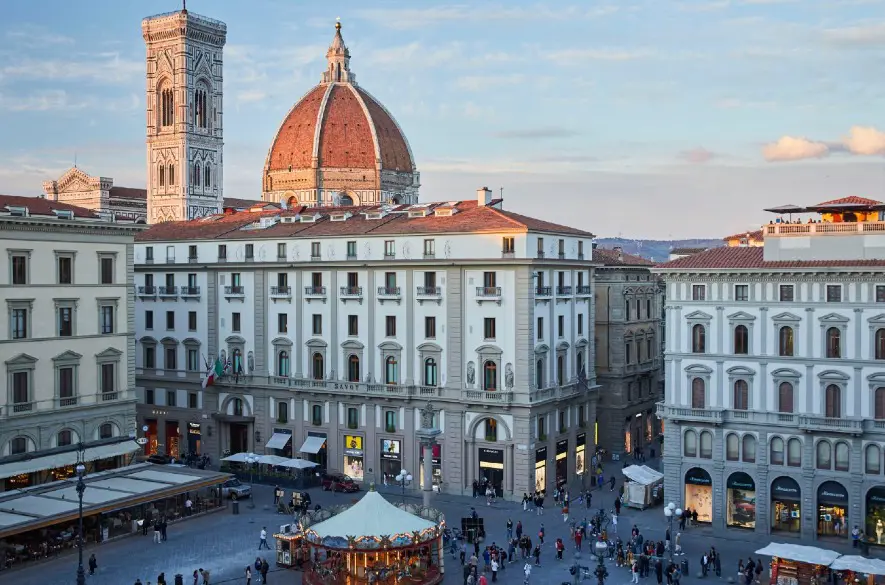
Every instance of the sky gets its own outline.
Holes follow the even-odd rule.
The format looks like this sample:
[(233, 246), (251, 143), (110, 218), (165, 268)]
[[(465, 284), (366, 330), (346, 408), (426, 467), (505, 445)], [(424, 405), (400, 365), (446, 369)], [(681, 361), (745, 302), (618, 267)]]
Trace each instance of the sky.
[[(506, 209), (585, 229), (601, 236), (662, 239), (723, 236), (757, 227), (773, 218), (762, 208), (791, 203), (804, 205), (855, 194), (885, 201), (885, 0), (601, 0), (499, 3), (476, 0), (459, 4), (395, 1), (189, 0), (188, 10), (228, 23), (227, 43), (224, 49), (224, 194), (229, 197), (259, 199), (264, 158), (278, 127), (292, 105), (319, 81), (338, 16), (357, 80), (393, 113), (409, 140), (421, 175), (421, 201), (468, 199), (483, 185), (503, 194)], [(117, 186), (145, 186), (145, 51), (140, 26), (143, 17), (180, 8), (176, 1), (44, 0), (37, 2), (5, 2), (0, 27), (0, 193), (38, 196), (42, 181), (56, 178), (74, 163), (88, 173), (113, 178)]]

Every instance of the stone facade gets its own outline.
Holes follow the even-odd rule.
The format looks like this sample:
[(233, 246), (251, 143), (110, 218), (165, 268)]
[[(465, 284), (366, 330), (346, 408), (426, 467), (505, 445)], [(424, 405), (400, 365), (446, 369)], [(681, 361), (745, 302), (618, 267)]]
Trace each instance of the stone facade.
[(75, 166), (68, 170), (57, 180), (43, 182), (44, 197), (49, 200), (62, 202), (94, 211), (109, 219), (146, 223), (146, 190), (113, 186), (113, 178), (91, 176)]

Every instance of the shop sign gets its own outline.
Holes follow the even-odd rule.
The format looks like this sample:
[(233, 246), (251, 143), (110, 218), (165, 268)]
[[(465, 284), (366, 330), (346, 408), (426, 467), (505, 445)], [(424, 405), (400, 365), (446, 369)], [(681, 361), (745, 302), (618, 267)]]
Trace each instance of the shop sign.
[(798, 485), (793, 479), (786, 477), (779, 477), (772, 483), (771, 492), (773, 499), (778, 499), (795, 501), (799, 501), (801, 493)]
[(200, 436), (201, 434), (201, 427), (200, 423), (188, 422), (188, 434)]
[(504, 469), (503, 458), (503, 451), (494, 449), (480, 448), (479, 451), (479, 467), (491, 469)]
[(401, 456), (401, 450), (400, 446), (401, 444), (399, 440), (387, 439), (381, 439), (381, 459), (400, 460)]
[(705, 486), (712, 486), (712, 481), (710, 475), (706, 470), (699, 468), (693, 468), (688, 471), (685, 477), (685, 483), (687, 484)]
[[(441, 444), (436, 443), (432, 447), (432, 465), (441, 465)], [(419, 442), (419, 459), (423, 464), (423, 447)]]
[(839, 483), (832, 481), (827, 481), (820, 485), (818, 489), (818, 504), (846, 504), (848, 501), (848, 497), (847, 490)]
[(869, 490), (867, 497), (867, 501), (870, 503), (881, 504), (885, 504), (885, 488), (878, 486)]
[(586, 444), (586, 433), (579, 433), (576, 437), (576, 445), (578, 446), (582, 446)]
[(547, 455), (547, 446), (539, 448), (536, 451), (536, 462), (546, 461)]
[(563, 454), (567, 454), (568, 450), (568, 441), (567, 439), (561, 440), (557, 442), (556, 447), (556, 451), (557, 455)]
[(344, 435), (344, 445), (345, 447), (344, 452), (349, 455), (362, 456), (363, 454), (363, 437), (355, 435)]
[(737, 489), (749, 491), (755, 491), (755, 483), (752, 477), (750, 477), (746, 472), (735, 472), (730, 475), (727, 482), (727, 488), (732, 489)]
[(332, 387), (336, 390), (356, 392), (360, 390), (360, 385), (355, 383), (334, 383)]

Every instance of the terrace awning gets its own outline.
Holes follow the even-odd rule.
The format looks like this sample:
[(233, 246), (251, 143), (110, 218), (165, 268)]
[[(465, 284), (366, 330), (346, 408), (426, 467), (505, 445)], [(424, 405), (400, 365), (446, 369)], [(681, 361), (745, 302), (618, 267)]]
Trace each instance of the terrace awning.
[(299, 450), (301, 453), (316, 454), (320, 451), (325, 444), (326, 440), (324, 437), (317, 437), (311, 436), (306, 439)]
[[(0, 465), (0, 479), (31, 473), (75, 465), (78, 461), (78, 452), (74, 450)], [(89, 447), (84, 450), (84, 461), (89, 462), (133, 453), (138, 451), (142, 448), (134, 441), (129, 440), (118, 443)]]
[(286, 444), (291, 440), (292, 435), (289, 433), (274, 433), (270, 439), (265, 446), (268, 449), (281, 449), (285, 448)]

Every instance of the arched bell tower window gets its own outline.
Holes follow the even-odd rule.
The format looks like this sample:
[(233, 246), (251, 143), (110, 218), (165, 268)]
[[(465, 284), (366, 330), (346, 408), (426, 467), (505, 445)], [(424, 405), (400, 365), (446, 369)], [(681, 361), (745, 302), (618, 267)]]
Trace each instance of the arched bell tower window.
[(164, 164), (160, 164), (159, 167), (159, 186), (161, 187), (165, 186), (165, 182), (166, 168)]
[(200, 187), (201, 183), (201, 173), (202, 171), (200, 163), (194, 163), (194, 173), (193, 171), (194, 186)]
[(171, 186), (175, 184), (175, 169), (174, 164), (170, 163), (168, 166), (168, 185)]
[(170, 127), (174, 122), (174, 103), (173, 90), (170, 88), (163, 88), (160, 92), (159, 100), (160, 120), (160, 125), (163, 127)]
[(194, 97), (194, 125), (200, 128), (207, 128), (208, 124), (207, 105), (207, 98), (208, 92), (204, 87), (196, 91)]
[(211, 176), (210, 163), (207, 162), (204, 167), (204, 176), (203, 185), (206, 189), (211, 187)]

